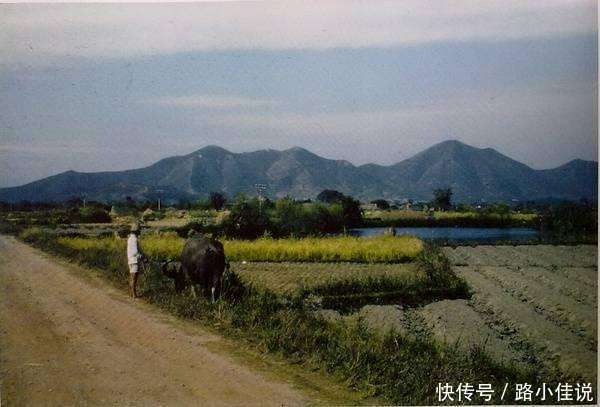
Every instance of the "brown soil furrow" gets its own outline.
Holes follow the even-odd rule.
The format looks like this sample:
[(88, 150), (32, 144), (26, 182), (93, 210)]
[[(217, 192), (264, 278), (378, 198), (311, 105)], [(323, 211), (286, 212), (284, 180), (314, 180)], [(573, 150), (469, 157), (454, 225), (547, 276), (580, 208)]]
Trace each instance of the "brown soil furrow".
[(554, 322), (567, 328), (577, 335), (581, 336), (587, 340), (591, 350), (596, 349), (597, 345), (596, 339), (597, 335), (597, 314), (595, 308), (586, 306), (566, 296), (559, 295), (548, 290), (548, 287), (524, 276), (505, 267), (498, 267), (482, 266), (477, 269), (488, 278), (495, 281), (510, 294), (531, 305), (535, 310)]
[(553, 273), (561, 275), (569, 279), (588, 286), (591, 287), (597, 287), (598, 277), (597, 269), (589, 267), (549, 267), (548, 270)]
[(589, 250), (585, 249), (579, 249), (575, 246), (562, 246), (541, 245), (537, 246), (521, 246), (519, 249), (536, 260), (535, 261), (534, 265), (568, 267), (595, 267), (597, 263), (597, 256), (583, 255)]
[(583, 282), (578, 278), (574, 278), (574, 273), (566, 273), (570, 274), (568, 277), (557, 269), (528, 266), (524, 267), (516, 266), (518, 267), (509, 267), (512, 271), (517, 272), (529, 279), (534, 279), (544, 284), (549, 287), (557, 293), (567, 296), (577, 301), (592, 307), (596, 307), (597, 301), (597, 284), (596, 280), (591, 280)]
[(521, 267), (534, 265), (538, 263), (534, 257), (523, 252), (522, 246), (515, 247), (513, 246), (497, 246), (494, 248), (499, 256), (507, 260), (502, 264), (505, 265), (521, 266)]
[(469, 282), (475, 291), (473, 300), (475, 308), (480, 312), (488, 312), (505, 325), (512, 327), (521, 338), (535, 349), (539, 360), (551, 369), (556, 367), (568, 376), (575, 378), (582, 378), (595, 382), (597, 373), (596, 358), (596, 352), (589, 350), (586, 341), (566, 329), (555, 324), (533, 310), (533, 308), (507, 293), (493, 281), (484, 276), (473, 267), (456, 267), (457, 272)]
[(455, 251), (459, 257), (463, 259), (462, 264), (477, 265), (489, 265), (490, 261), (487, 255), (481, 250), (480, 246), (475, 247), (456, 247)]
[(524, 365), (523, 361), (528, 357), (520, 350), (511, 347), (509, 340), (494, 329), (490, 327), (480, 313), (473, 309), (466, 300), (444, 300), (429, 304), (418, 311), (420, 315), (436, 338), (451, 345), (456, 345), (465, 350), (469, 349), (474, 346), (480, 346), (490, 355), (499, 361)]
[(463, 265), (467, 264), (467, 261), (464, 255), (461, 253), (460, 248), (455, 248), (445, 247), (444, 251), (446, 255), (449, 259), (452, 265)]
[(493, 266), (505, 266), (509, 265), (514, 262), (515, 259), (513, 257), (504, 255), (498, 250), (500, 246), (479, 246), (478, 248), (482, 254), (486, 257), (487, 261), (484, 265)]

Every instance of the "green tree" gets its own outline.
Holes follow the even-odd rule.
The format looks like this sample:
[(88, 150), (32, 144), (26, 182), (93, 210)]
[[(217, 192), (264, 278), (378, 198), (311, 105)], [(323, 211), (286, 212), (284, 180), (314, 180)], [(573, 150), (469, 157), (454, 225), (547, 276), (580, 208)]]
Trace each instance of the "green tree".
[(102, 208), (98, 207), (90, 206), (85, 207), (78, 208), (78, 221), (86, 223), (111, 223), (111, 218), (109, 212)]
[(211, 192), (211, 193), (208, 200), (210, 204), (210, 206), (216, 210), (221, 210), (224, 206), (226, 202), (226, 199), (224, 195), (218, 192)]
[(442, 188), (433, 190), (434, 198), (431, 205), (442, 210), (449, 210), (452, 206), (451, 199), (453, 194), (451, 188)]
[(562, 202), (557, 204), (551, 205), (544, 210), (541, 215), (541, 222), (543, 230), (547, 230), (559, 235), (570, 236), (575, 236), (584, 234), (597, 233), (598, 224), (597, 209), (597, 205), (586, 203)]
[(334, 190), (323, 190), (322, 192), (317, 195), (316, 199), (321, 202), (328, 203), (341, 203), (345, 196), (345, 195), (338, 191)]
[(303, 206), (289, 197), (286, 197), (275, 202), (274, 223), (277, 230), (277, 234), (287, 236), (293, 234), (299, 235), (306, 234), (308, 220), (308, 216), (304, 213)]
[(360, 207), (360, 202), (353, 198), (348, 196), (344, 196), (341, 203), (344, 221), (344, 225), (347, 227), (355, 227), (359, 226), (362, 222), (363, 213)]
[(511, 211), (509, 205), (505, 203), (501, 202), (499, 203), (495, 203), (488, 206), (483, 212), (484, 215), (497, 215), (500, 219), (500, 224), (506, 225), (509, 223)]
[(262, 235), (271, 227), (265, 210), (261, 210), (258, 199), (248, 199), (245, 195), (240, 194), (233, 203), (230, 214), (223, 224), (225, 233), (231, 237), (250, 239), (258, 237)]
[(465, 213), (468, 212), (474, 212), (475, 210), (475, 209), (472, 205), (461, 203), (456, 206), (456, 211), (459, 212)]
[(209, 199), (201, 198), (193, 205), (194, 207), (194, 209), (203, 210), (207, 210), (212, 208), (212, 205)]
[(307, 234), (324, 234), (340, 232), (344, 226), (344, 219), (342, 207), (340, 204), (329, 204), (317, 203), (310, 206), (304, 210), (307, 225), (306, 226)]

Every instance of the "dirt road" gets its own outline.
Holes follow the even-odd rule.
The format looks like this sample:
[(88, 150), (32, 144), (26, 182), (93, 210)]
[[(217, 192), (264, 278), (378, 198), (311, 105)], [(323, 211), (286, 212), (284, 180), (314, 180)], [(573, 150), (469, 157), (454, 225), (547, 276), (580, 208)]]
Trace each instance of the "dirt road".
[(77, 276), (78, 267), (64, 264), (8, 237), (0, 236), (0, 364), (2, 405), (291, 405), (306, 404), (307, 398), (288, 383), (278, 382), (234, 359), (212, 349), (211, 345), (224, 339), (165, 315), (142, 303), (130, 300), (121, 292), (96, 279)]

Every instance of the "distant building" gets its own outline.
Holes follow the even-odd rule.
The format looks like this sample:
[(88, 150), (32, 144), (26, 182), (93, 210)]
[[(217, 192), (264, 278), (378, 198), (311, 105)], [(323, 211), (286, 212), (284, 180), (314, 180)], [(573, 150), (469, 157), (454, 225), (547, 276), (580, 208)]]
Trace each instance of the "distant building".
[(377, 205), (372, 203), (363, 203), (365, 204), (361, 204), (360, 207), (363, 211), (373, 211), (378, 209)]

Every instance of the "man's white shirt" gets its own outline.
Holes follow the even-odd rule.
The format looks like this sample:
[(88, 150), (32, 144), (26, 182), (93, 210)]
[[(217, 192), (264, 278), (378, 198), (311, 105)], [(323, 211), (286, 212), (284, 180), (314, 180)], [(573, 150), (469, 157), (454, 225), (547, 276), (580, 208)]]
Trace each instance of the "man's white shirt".
[(138, 240), (136, 235), (134, 234), (130, 234), (127, 241), (127, 250), (128, 264), (137, 264), (138, 262), (139, 253), (138, 246)]

